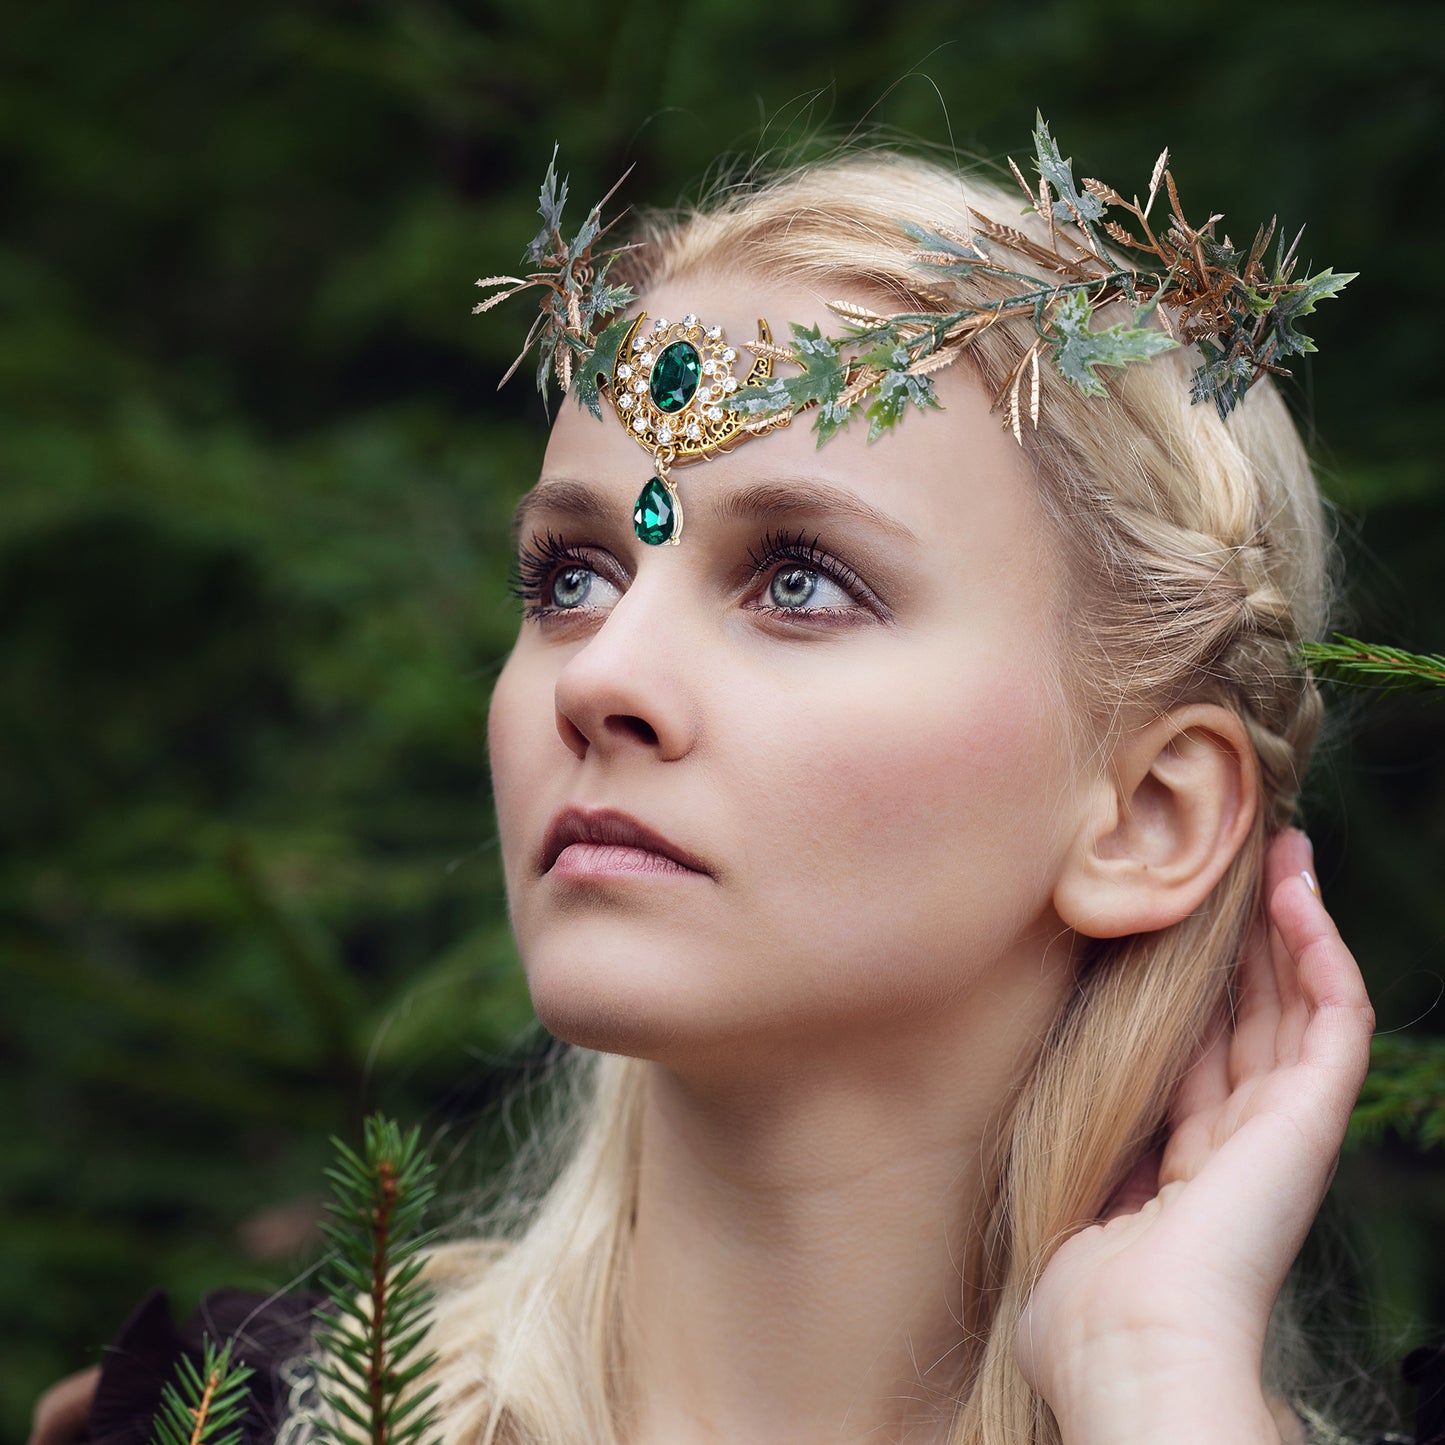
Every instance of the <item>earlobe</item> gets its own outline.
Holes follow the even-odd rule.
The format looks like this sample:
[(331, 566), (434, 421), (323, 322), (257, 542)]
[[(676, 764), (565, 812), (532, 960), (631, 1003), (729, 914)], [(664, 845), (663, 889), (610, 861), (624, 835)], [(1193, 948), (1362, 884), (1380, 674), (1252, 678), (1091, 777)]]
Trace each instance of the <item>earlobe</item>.
[(1216, 704), (1190, 704), (1174, 709), (1125, 736), (1115, 749), (1109, 769), (1100, 776), (1054, 890), (1054, 907), (1064, 923), (1085, 936), (1107, 938), (1160, 929), (1178, 922), (1201, 906), (1240, 849), (1254, 821), (1258, 788), (1258, 764), (1245, 727), (1235, 714)]

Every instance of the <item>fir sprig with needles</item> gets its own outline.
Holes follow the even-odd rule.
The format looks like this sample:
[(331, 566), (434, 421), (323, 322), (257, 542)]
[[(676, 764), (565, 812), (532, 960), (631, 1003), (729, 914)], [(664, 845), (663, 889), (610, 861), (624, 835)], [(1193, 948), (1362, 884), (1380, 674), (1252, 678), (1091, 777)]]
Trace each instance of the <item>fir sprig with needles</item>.
[(161, 1406), (152, 1425), (151, 1445), (235, 1445), (241, 1434), (241, 1422), (248, 1405), (247, 1385), (253, 1371), (233, 1358), (233, 1342), (220, 1344), (208, 1337), (204, 1340), (200, 1365), (187, 1355), (180, 1360), (173, 1379), (164, 1387)]
[[(318, 1313), (307, 1363), (325, 1406), (319, 1437), (327, 1445), (426, 1445), (438, 1421), (429, 1402), (435, 1387), (420, 1381), (436, 1358), (423, 1348), (431, 1317), (431, 1291), (422, 1277), (424, 1254), (434, 1235), (425, 1228), (425, 1214), (436, 1194), (435, 1166), (422, 1150), (417, 1128), (404, 1134), (396, 1123), (379, 1115), (366, 1119), (360, 1153), (333, 1138), (337, 1161), (327, 1172), (334, 1191), (322, 1229), (332, 1249), (320, 1274), (328, 1304)], [(238, 1358), (236, 1339), (219, 1344), (207, 1338), (200, 1367), (188, 1355), (179, 1361), (155, 1421), (149, 1445), (236, 1445), (249, 1401), (248, 1382), (254, 1372)]]
[(1445, 654), (1421, 654), (1382, 644), (1366, 642), (1338, 633), (1332, 642), (1305, 642), (1298, 649), (1301, 660), (1315, 676), (1337, 682), (1388, 691), (1417, 690), (1445, 686)]
[(322, 1277), (331, 1308), (321, 1316), (316, 1332), (316, 1369), (323, 1381), (322, 1396), (336, 1417), (338, 1436), (327, 1445), (421, 1445), (437, 1423), (428, 1401), (435, 1387), (418, 1383), (436, 1358), (422, 1348), (431, 1320), (431, 1290), (421, 1276), (432, 1234), (423, 1227), (427, 1209), (436, 1194), (434, 1167), (421, 1150), (417, 1128), (404, 1134), (394, 1122), (378, 1115), (366, 1120), (361, 1154), (333, 1138), (338, 1162), (327, 1172), (334, 1189), (328, 1217), (321, 1227), (333, 1249)]

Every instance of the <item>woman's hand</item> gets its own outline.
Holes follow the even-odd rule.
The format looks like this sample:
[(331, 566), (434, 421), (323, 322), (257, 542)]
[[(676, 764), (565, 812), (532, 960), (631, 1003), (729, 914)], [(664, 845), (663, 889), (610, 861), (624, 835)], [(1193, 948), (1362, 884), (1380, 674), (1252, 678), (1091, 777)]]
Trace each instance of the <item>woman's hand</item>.
[(1111, 1203), (1106, 1220), (1069, 1239), (1051, 1259), (1020, 1322), (1016, 1344), (1021, 1370), (1053, 1408), (1067, 1445), (1123, 1445), (1130, 1441), (1278, 1443), (1282, 1432), (1261, 1392), (1260, 1368), (1268, 1317), (1331, 1179), (1350, 1113), (1367, 1070), (1374, 1017), (1357, 966), (1304, 874), (1314, 866), (1305, 835), (1291, 830), (1272, 843), (1266, 863), (1267, 925), (1257, 929), (1242, 958), (1235, 1018), (1194, 1063), (1171, 1110), (1169, 1138), (1161, 1154), (1145, 1161)]

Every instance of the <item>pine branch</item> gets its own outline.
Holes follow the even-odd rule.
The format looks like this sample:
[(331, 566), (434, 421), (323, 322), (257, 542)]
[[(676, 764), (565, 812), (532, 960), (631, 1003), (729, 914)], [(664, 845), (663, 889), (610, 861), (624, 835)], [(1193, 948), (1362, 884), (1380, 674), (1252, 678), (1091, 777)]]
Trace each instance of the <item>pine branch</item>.
[(377, 1115), (366, 1121), (361, 1156), (333, 1138), (338, 1160), (327, 1176), (333, 1181), (333, 1197), (323, 1230), (334, 1249), (322, 1282), (333, 1309), (318, 1326), (316, 1372), (326, 1382), (321, 1390), (340, 1427), (335, 1445), (420, 1445), (436, 1425), (435, 1409), (425, 1404), (436, 1386), (412, 1387), (436, 1359), (420, 1349), (430, 1323), (431, 1291), (421, 1278), (424, 1250), (434, 1236), (422, 1227), (426, 1210), (435, 1193), (435, 1166), (421, 1153), (418, 1129), (403, 1135), (394, 1122)]
[(1445, 654), (1417, 654), (1385, 645), (1368, 643), (1336, 633), (1336, 641), (1329, 643), (1306, 642), (1298, 650), (1301, 661), (1318, 677), (1341, 683), (1372, 687), (1388, 691), (1411, 690), (1445, 686)]
[(1376, 1140), (1390, 1132), (1423, 1149), (1445, 1147), (1445, 1039), (1389, 1034), (1376, 1037), (1372, 1044), (1370, 1070), (1351, 1118), (1348, 1140), (1352, 1144)]
[(248, 1406), (247, 1382), (253, 1372), (249, 1367), (232, 1361), (233, 1341), (220, 1346), (208, 1337), (204, 1342), (200, 1368), (190, 1356), (183, 1356), (176, 1367), (174, 1378), (166, 1385), (150, 1437), (151, 1445), (236, 1445), (240, 1438), (240, 1422)]

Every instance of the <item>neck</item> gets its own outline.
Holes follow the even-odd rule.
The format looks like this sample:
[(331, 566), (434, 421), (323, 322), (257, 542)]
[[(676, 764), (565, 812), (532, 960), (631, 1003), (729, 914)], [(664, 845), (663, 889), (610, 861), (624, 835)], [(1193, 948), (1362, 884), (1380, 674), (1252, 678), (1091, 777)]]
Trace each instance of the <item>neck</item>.
[(829, 1052), (791, 1053), (783, 1064), (699, 1077), (662, 1064), (649, 1065), (635, 1229), (625, 1297), (632, 1356), (631, 1445), (716, 1441), (834, 1442), (943, 1439), (961, 1373), (971, 1360), (962, 1319), (963, 1262), (971, 1256), (993, 1148), (1020, 1078), (1058, 1004), (1063, 969), (1034, 969), (998, 975), (949, 1012)]

